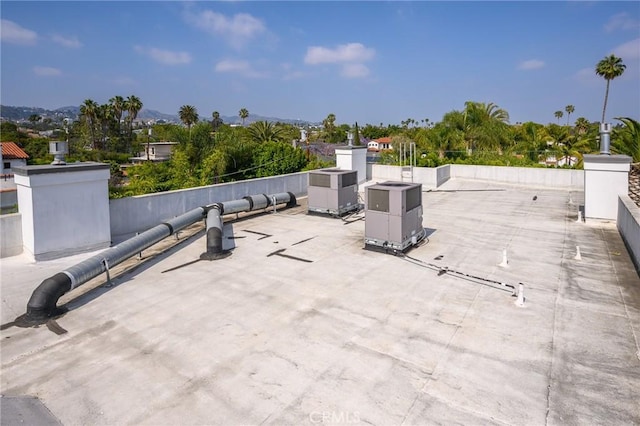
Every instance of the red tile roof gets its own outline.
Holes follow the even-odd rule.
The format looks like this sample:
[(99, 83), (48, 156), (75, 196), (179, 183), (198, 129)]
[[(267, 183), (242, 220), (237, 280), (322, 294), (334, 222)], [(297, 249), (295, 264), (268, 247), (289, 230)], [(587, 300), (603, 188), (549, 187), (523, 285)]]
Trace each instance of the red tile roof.
[(2, 142), (0, 144), (2, 148), (2, 154), (3, 158), (10, 159), (26, 159), (30, 157), (14, 142)]
[(391, 143), (392, 141), (391, 137), (382, 137), (377, 139), (374, 141), (381, 143)]

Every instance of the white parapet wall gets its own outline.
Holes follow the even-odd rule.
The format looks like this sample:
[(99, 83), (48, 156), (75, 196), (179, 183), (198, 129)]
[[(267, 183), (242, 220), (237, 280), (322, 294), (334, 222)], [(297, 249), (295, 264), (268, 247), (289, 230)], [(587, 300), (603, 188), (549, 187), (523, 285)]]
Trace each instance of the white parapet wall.
[(23, 252), (22, 227), (22, 218), (20, 213), (16, 213), (12, 214), (0, 215), (0, 231), (1, 235), (0, 240), (0, 258), (3, 258), (17, 255)]
[(165, 221), (197, 207), (215, 203), (236, 200), (251, 195), (290, 192), (297, 196), (306, 195), (307, 191), (308, 176), (307, 172), (296, 173), (199, 187), (110, 200), (111, 233), (113, 242), (118, 243), (134, 235), (138, 232), (142, 232)]
[(537, 168), (497, 166), (466, 165), (452, 164), (450, 174), (452, 179), (457, 178), (466, 179), (483, 180), (513, 184), (580, 190), (584, 189), (584, 171), (575, 169)]
[(428, 188), (436, 188), (444, 183), (450, 178), (450, 165), (446, 165), (434, 168), (424, 167), (414, 167), (410, 174), (412, 178), (407, 178), (407, 172), (403, 173), (403, 167), (399, 166), (384, 165), (372, 164), (371, 181), (375, 182), (394, 181), (410, 181), (414, 183), (419, 183)]
[[(428, 188), (436, 188), (450, 179), (458, 178), (462, 179), (483, 180), (510, 184), (580, 190), (584, 189), (584, 171), (572, 169), (531, 168), (496, 166), (484, 166), (451, 164), (435, 168), (421, 167), (414, 167), (412, 174), (413, 182), (419, 183)], [(394, 166), (373, 164), (372, 169), (372, 175), (371, 180), (375, 182), (408, 180), (403, 174), (401, 166)]]
[(628, 195), (622, 195), (618, 198), (617, 221), (617, 227), (626, 245), (630, 255), (637, 269), (640, 274), (640, 209)]

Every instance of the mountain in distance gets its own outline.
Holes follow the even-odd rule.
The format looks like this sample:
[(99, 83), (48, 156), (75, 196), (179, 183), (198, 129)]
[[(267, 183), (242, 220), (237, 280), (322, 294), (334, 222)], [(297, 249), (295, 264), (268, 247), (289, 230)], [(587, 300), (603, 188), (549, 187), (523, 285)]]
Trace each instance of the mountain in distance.
[[(48, 117), (60, 120), (64, 118), (78, 119), (80, 112), (80, 106), (66, 106), (51, 110), (39, 107), (14, 106), (0, 105), (0, 118), (12, 121), (26, 121), (30, 116), (35, 114), (44, 118)], [(250, 114), (245, 120), (245, 126), (257, 121), (278, 122), (301, 126), (312, 125), (319, 125), (320, 123), (303, 120), (272, 117), (263, 116), (255, 114)], [(181, 123), (178, 114), (167, 114), (154, 110), (142, 108), (136, 117), (143, 121), (152, 120), (156, 121), (161, 120), (171, 123)], [(239, 116), (227, 116), (221, 115), (221, 118), (225, 124), (241, 124), (242, 122)], [(211, 121), (211, 115), (200, 115), (200, 121)]]

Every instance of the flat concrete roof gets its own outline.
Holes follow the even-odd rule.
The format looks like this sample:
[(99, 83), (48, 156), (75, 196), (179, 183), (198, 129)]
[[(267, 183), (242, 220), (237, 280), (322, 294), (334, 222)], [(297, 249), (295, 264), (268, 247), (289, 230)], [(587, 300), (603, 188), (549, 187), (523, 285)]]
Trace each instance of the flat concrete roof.
[[(233, 219), (226, 216), (226, 242), (236, 246), (229, 258), (191, 263), (206, 249), (201, 223), (184, 232), (177, 246), (174, 236), (122, 265), (110, 287), (105, 289), (103, 276), (62, 297), (70, 311), (47, 326), (23, 329), (10, 325), (14, 318), (23, 313), (32, 290), (43, 280), (90, 255), (33, 263), (20, 256), (2, 260), (1, 394), (6, 397), (37, 397), (61, 424), (237, 425), (242, 424), (365, 424), (388, 425), (439, 424), (640, 424), (640, 280), (613, 222), (576, 222), (582, 193), (453, 179), (436, 191), (423, 192), (424, 223), (429, 239), (403, 257), (363, 250), (364, 221), (354, 217), (344, 220), (306, 214), (304, 198), (300, 207)], [(510, 287), (524, 283), (525, 307), (517, 306)], [(505, 249), (508, 265), (501, 265)]]

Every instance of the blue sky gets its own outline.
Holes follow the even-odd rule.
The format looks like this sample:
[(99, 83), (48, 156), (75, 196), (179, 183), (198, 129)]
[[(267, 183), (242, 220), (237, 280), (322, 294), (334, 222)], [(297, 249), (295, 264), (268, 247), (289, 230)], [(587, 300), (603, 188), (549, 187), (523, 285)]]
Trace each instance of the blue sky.
[(138, 95), (145, 107), (174, 115), (183, 104), (194, 105), (203, 119), (210, 119), (214, 109), (227, 116), (236, 116), (241, 107), (259, 115), (318, 121), (333, 113), (339, 123), (398, 123), (405, 119), (440, 121), (445, 112), (464, 109), (464, 101), (492, 102), (509, 111), (512, 124), (519, 121), (556, 122), (554, 112), (572, 104), (576, 108), (570, 120), (582, 116), (592, 121), (600, 121), (606, 83), (594, 73), (596, 63), (612, 52), (622, 58), (627, 67), (624, 75), (612, 81), (607, 109), (607, 122), (618, 116), (640, 117), (640, 2), (431, 2), (227, 1), (223, 2), (119, 1), (38, 2), (1, 1), (1, 104), (53, 108), (81, 104), (87, 97), (103, 104), (116, 95)]

